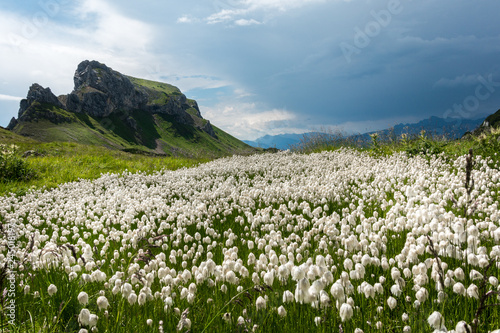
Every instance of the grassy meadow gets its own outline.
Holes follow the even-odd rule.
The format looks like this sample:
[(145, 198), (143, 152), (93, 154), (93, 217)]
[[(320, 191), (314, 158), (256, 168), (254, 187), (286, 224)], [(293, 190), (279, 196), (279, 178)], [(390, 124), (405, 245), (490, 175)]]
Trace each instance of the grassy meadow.
[[(359, 145), (339, 135), (337, 139), (305, 138), (302, 146), (286, 152), (227, 157), (210, 161), (138, 155), (69, 143), (38, 143), (25, 139), (3, 137), (6, 153), (3, 158), (18, 177), (0, 182), (0, 219), (2, 236), (0, 243), (2, 306), (0, 326), (4, 332), (289, 332), (497, 332), (500, 328), (500, 239), (498, 133), (494, 131), (481, 137), (452, 141), (425, 136), (390, 140), (373, 136), (370, 144)], [(20, 157), (25, 150), (34, 150), (38, 156)], [(14, 152), (7, 147), (14, 142), (18, 147)]]

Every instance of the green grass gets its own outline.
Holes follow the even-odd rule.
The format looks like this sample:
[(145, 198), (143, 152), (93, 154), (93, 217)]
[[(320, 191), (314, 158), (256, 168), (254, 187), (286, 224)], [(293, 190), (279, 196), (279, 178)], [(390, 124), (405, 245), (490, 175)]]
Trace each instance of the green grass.
[[(177, 122), (173, 116), (154, 114), (138, 110), (127, 113), (123, 112), (114, 114), (106, 118), (99, 119), (84, 115), (75, 116), (74, 121), (55, 124), (47, 120), (41, 120), (34, 122), (28, 122), (20, 124), (15, 128), (15, 132), (24, 136), (30, 136), (34, 139), (45, 142), (72, 142), (90, 145), (102, 146), (113, 149), (164, 154), (168, 156), (193, 157), (202, 157), (211, 158), (225, 156), (233, 153), (248, 154), (256, 150), (219, 129), (215, 129), (218, 139), (212, 137), (198, 128)], [(13, 142), (29, 140), (18, 136), (19, 140), (12, 139), (12, 135), (4, 134), (5, 138)], [(136, 131), (126, 121), (132, 116), (137, 125)], [(206, 120), (191, 116), (203, 126)], [(160, 147), (156, 144), (161, 141)]]
[[(356, 310), (354, 319), (344, 323), (340, 321), (338, 311), (334, 305), (324, 309), (313, 309), (310, 305), (291, 303), (285, 304), (288, 316), (280, 318), (273, 309), (283, 304), (281, 298), (284, 290), (294, 290), (296, 284), (289, 280), (284, 286), (276, 279), (272, 286), (256, 290), (251, 282), (245, 281), (244, 292), (238, 293), (235, 286), (226, 283), (228, 290), (225, 294), (219, 291), (220, 285), (213, 288), (205, 284), (199, 285), (194, 304), (177, 299), (175, 305), (182, 311), (189, 307), (189, 317), (193, 324), (191, 332), (242, 332), (246, 329), (251, 330), (254, 324), (258, 326), (258, 332), (283, 332), (293, 331), (336, 332), (341, 324), (345, 332), (353, 332), (356, 327), (368, 332), (401, 332), (403, 325), (410, 325), (413, 332), (426, 332), (431, 331), (426, 321), (430, 313), (437, 310), (444, 314), (448, 329), (453, 328), (459, 318), (471, 323), (478, 302), (461, 296), (457, 296), (450, 292), (450, 298), (441, 304), (433, 303), (437, 296), (433, 283), (426, 287), (429, 291), (429, 300), (418, 309), (414, 309), (412, 303), (405, 300), (405, 295), (414, 295), (412, 278), (404, 278), (406, 285), (401, 296), (397, 297), (398, 307), (390, 312), (386, 302), (392, 284), (390, 272), (371, 265), (367, 267), (364, 280), (373, 285), (382, 276), (390, 282), (384, 283), (384, 295), (378, 295), (373, 299), (367, 299), (359, 293), (353, 294), (354, 301), (362, 310)], [(78, 314), (82, 307), (76, 300), (76, 295), (83, 290), (89, 294), (90, 302), (86, 308), (99, 315), (99, 332), (159, 332), (158, 323), (161, 319), (166, 332), (174, 331), (179, 319), (173, 309), (166, 313), (161, 300), (147, 302), (143, 307), (136, 304), (131, 306), (119, 295), (113, 295), (98, 282), (79, 284), (76, 280), (70, 281), (63, 270), (35, 270), (31, 290), (41, 291), (38, 299), (19, 290), (17, 298), (19, 332), (42, 329), (42, 332), (60, 331), (73, 332), (79, 328), (74, 314)], [(214, 219), (211, 225), (218, 234), (222, 234), (230, 227), (236, 235), (245, 235), (244, 224), (234, 223), (239, 212), (233, 211), (226, 216)], [(126, 268), (140, 251), (150, 249), (153, 255), (163, 252), (168, 253), (173, 248), (182, 248), (183, 243), (176, 247), (170, 238), (163, 243), (168, 245), (168, 252), (148, 245), (146, 240), (127, 250), (134, 254), (125, 265)], [(387, 232), (391, 247), (386, 254), (391, 258), (403, 248), (406, 234), (396, 234)], [(499, 323), (499, 308), (491, 307), (483, 314), (482, 329), (496, 328), (488, 323)], [(95, 306), (99, 290), (106, 290), (106, 295), (111, 305), (108, 318)], [(268, 296), (266, 311), (255, 311), (255, 301), (258, 296)], [(234, 244), (239, 250), (238, 257), (246, 259), (250, 250), (238, 238)], [(213, 259), (217, 264), (222, 261), (223, 239), (219, 240)], [(333, 264), (340, 269), (333, 275), (335, 280), (339, 278), (342, 267), (343, 257), (333, 256)], [(342, 211), (345, 203), (329, 202), (329, 213)], [(236, 320), (245, 310), (250, 321), (243, 327), (236, 324)], [(203, 229), (199, 230), (192, 224), (184, 232), (191, 235), (199, 231), (202, 237), (208, 236)], [(57, 284), (59, 291), (52, 297), (47, 295), (47, 288), (52, 282)], [(105, 265), (102, 269), (109, 277), (118, 266)], [(121, 243), (111, 240), (108, 254), (120, 248)], [(226, 311), (232, 314), (232, 322), (226, 323), (221, 317)], [(461, 267), (461, 262), (446, 258), (446, 262), (453, 267)], [(149, 328), (144, 323), (149, 317), (155, 321), (153, 327)], [(410, 314), (409, 320), (403, 324), (401, 318), (404, 312)], [(373, 327), (376, 321), (381, 321), (383, 329), (378, 331)], [(320, 317), (323, 323), (317, 328), (314, 323), (314, 317)], [(266, 234), (265, 230), (255, 229), (254, 233), (262, 237)], [(267, 204), (261, 203), (251, 211), (267, 208)], [(364, 210), (368, 217), (380, 208)], [(168, 266), (182, 271), (179, 258), (177, 264)], [(86, 241), (90, 243), (99, 237), (94, 234)], [(378, 315), (377, 306), (383, 307), (383, 315)], [(491, 273), (498, 276), (500, 270), (494, 269)], [(301, 231), (312, 231), (313, 225)], [(425, 254), (420, 259), (430, 258), (430, 254)], [(158, 281), (151, 287), (158, 290)], [(30, 321), (30, 315), (35, 319), (34, 325)], [(258, 256), (263, 251), (252, 251)], [(328, 253), (334, 253), (335, 249), (330, 248)], [(53, 232), (46, 229), (48, 236)], [(281, 254), (277, 246), (277, 255)], [(322, 253), (316, 249), (315, 254)], [(470, 283), (467, 277), (466, 286)], [(283, 232), (283, 237), (289, 236)]]
[(182, 96), (180, 89), (172, 85), (165, 83), (153, 81), (127, 76), (131, 81), (134, 85), (140, 89), (145, 89), (149, 97), (149, 104), (165, 104), (169, 101), (172, 96)]
[(471, 148), (475, 154), (490, 158), (493, 163), (500, 162), (500, 145), (500, 129), (493, 128), (489, 131), (476, 136), (466, 136), (461, 139), (452, 140), (442, 136), (434, 136), (424, 132), (417, 136), (383, 137), (372, 136), (371, 141), (361, 140), (359, 136), (348, 136), (344, 133), (340, 132), (312, 135), (305, 135), (302, 139), (300, 144), (292, 148), (293, 151), (305, 153), (313, 153), (325, 151), (332, 151), (344, 147), (349, 147), (369, 152), (375, 155), (390, 155), (394, 153), (403, 151), (413, 156), (417, 155), (421, 155), (429, 157), (434, 155), (443, 154), (449, 158), (453, 158), (468, 153)]
[[(22, 195), (31, 189), (48, 188), (53, 188), (63, 183), (75, 181), (82, 179), (95, 179), (106, 173), (120, 173), (126, 170), (130, 172), (142, 172), (151, 173), (164, 168), (174, 170), (184, 167), (190, 167), (209, 160), (204, 158), (195, 159), (172, 157), (149, 156), (138, 154), (132, 154), (114, 150), (110, 150), (103, 147), (61, 142), (48, 143), (34, 142), (27, 140), (23, 142), (15, 142), (19, 147), (19, 155), (28, 150), (33, 150), (37, 156), (28, 157), (24, 159), (29, 167), (35, 172), (35, 177), (28, 181), (18, 181), (0, 182), (0, 195), (6, 195), (12, 193)], [(10, 140), (4, 142), (14, 143), (15, 136)]]
[(165, 83), (153, 81), (127, 76), (135, 86), (142, 86), (150, 89), (166, 93), (167, 94), (181, 94), (181, 93), (180, 89), (172, 85)]
[[(414, 295), (412, 278), (404, 278), (406, 285), (401, 296), (397, 297), (398, 307), (389, 312), (386, 300), (390, 294), (391, 278), (390, 272), (370, 264), (366, 271), (364, 280), (373, 285), (382, 275), (388, 282), (384, 286), (384, 294), (369, 300), (357, 292), (353, 296), (355, 304), (363, 310), (356, 310), (354, 320), (342, 323), (334, 305), (325, 309), (312, 309), (310, 305), (291, 303), (286, 304), (287, 316), (280, 318), (274, 309), (283, 303), (281, 299), (284, 290), (294, 291), (295, 283), (290, 281), (283, 285), (276, 279), (271, 288), (253, 289), (249, 280), (243, 286), (248, 294), (237, 292), (236, 287), (228, 284), (228, 293), (220, 293), (220, 285), (213, 289), (206, 284), (199, 285), (195, 303), (189, 305), (186, 300), (176, 300), (175, 306), (182, 310), (189, 308), (193, 332), (242, 332), (256, 324), (259, 332), (303, 331), (336, 332), (341, 324), (345, 332), (353, 332), (356, 327), (368, 332), (401, 332), (403, 325), (410, 325), (413, 332), (428, 332), (430, 328), (426, 321), (430, 313), (437, 310), (444, 314), (447, 328), (452, 329), (458, 319), (472, 322), (478, 304), (476, 300), (452, 294), (441, 304), (431, 302), (438, 297), (435, 288), (428, 286), (429, 300), (418, 309), (414, 309), (412, 303), (405, 300), (405, 295)], [(99, 291), (105, 289), (102, 283), (93, 282), (82, 285), (77, 280), (69, 281), (64, 270), (34, 270), (31, 288), (40, 292), (40, 299), (25, 294), (19, 288), (16, 300), (19, 327), (8, 332), (36, 332), (77, 331), (79, 327), (76, 317), (82, 307), (74, 296), (84, 289), (90, 296), (89, 310), (99, 315), (99, 332), (158, 332), (158, 321), (163, 320), (165, 332), (174, 331), (180, 317), (171, 310), (166, 314), (161, 300), (147, 302), (145, 306), (130, 305), (119, 295), (113, 295), (106, 289), (106, 295), (111, 305), (108, 318), (97, 309), (96, 301)], [(29, 182), (16, 182), (0, 184), (0, 195), (11, 192), (22, 194), (31, 188), (51, 187), (80, 178), (93, 179), (107, 172), (137, 171), (152, 172), (164, 167), (171, 169), (195, 165), (205, 160), (151, 157), (124, 153), (94, 146), (87, 146), (74, 143), (41, 143), (0, 130), (0, 139), (8, 143), (17, 143), (22, 151), (32, 149), (44, 156), (26, 158), (29, 165), (38, 172), (38, 178)], [(406, 151), (410, 154), (427, 156), (441, 153), (451, 156), (464, 153), (470, 148), (494, 160), (499, 134), (494, 131), (486, 136), (470, 140), (444, 141), (423, 137), (407, 141), (381, 142), (359, 149), (369, 151), (379, 159), (399, 151)], [(219, 139), (219, 146), (205, 137), (206, 133), (195, 131), (188, 127), (176, 127), (170, 118), (163, 116), (155, 120), (161, 124), (158, 130), (167, 132), (170, 143), (188, 151), (190, 145), (195, 143), (209, 150), (231, 147), (236, 151), (245, 148), (233, 141), (231, 136), (214, 127)], [(232, 244), (239, 249), (238, 256), (245, 259), (250, 252), (242, 240), (247, 225), (234, 222), (241, 213), (234, 210), (210, 222), (217, 234), (222, 235), (230, 227), (236, 235), (242, 235)], [(182, 248), (183, 242), (176, 246), (171, 238), (165, 241), (168, 251), (152, 246), (145, 240), (127, 248), (133, 255), (125, 265), (125, 269), (141, 250), (151, 250), (154, 256), (163, 251), (168, 255), (170, 249)], [(389, 258), (399, 253), (405, 244), (409, 230), (398, 232), (386, 232), (390, 245), (385, 253)], [(359, 193), (359, 185), (353, 183), (353, 192), (342, 193), (351, 200), (329, 201), (327, 214), (342, 213)], [(499, 307), (490, 307), (482, 315), (481, 328), (485, 330), (497, 328), (492, 323), (500, 323)], [(279, 198), (283, 201), (270, 204), (260, 202), (251, 210), (253, 214), (271, 205), (270, 216), (279, 216), (278, 207), (289, 199)], [(374, 215), (385, 216), (390, 208), (382, 209), (376, 200), (365, 208), (364, 213), (368, 218)], [(223, 259), (222, 249), (226, 237), (222, 237), (214, 251), (214, 261), (219, 264)], [(255, 311), (255, 301), (258, 296), (268, 296), (266, 311)], [(339, 268), (334, 275), (334, 281), (340, 277), (344, 258), (333, 255), (333, 264)], [(236, 320), (245, 310), (250, 321), (245, 328), (236, 324)], [(186, 227), (185, 234), (192, 235), (199, 230), (203, 238), (208, 234), (193, 224)], [(52, 298), (46, 294), (47, 286), (55, 282), (60, 290)], [(119, 266), (104, 265), (102, 269), (110, 277)], [(461, 267), (463, 262), (449, 258), (443, 258), (452, 267)], [(118, 250), (122, 244), (111, 240), (108, 253)], [(285, 224), (277, 226), (284, 238), (290, 236)], [(86, 242), (91, 244), (99, 235), (86, 228), (90, 235)], [(226, 323), (220, 316), (226, 312), (232, 313), (232, 322)], [(251, 233), (263, 238), (268, 231), (257, 228)], [(155, 321), (153, 327), (147, 329), (145, 322), (149, 317)], [(261, 175), (240, 174), (227, 176), (250, 178)], [(310, 256), (321, 253), (313, 242)], [(375, 321), (382, 321), (383, 330), (374, 330)], [(176, 265), (169, 266), (179, 272), (182, 268), (179, 257)], [(40, 227), (49, 235), (54, 231), (45, 224)], [(320, 317), (323, 323), (317, 328), (314, 323), (314, 317)], [(390, 189), (386, 193), (388, 200), (394, 198), (395, 193)], [(499, 268), (493, 268), (489, 273), (499, 277)], [(404, 324), (401, 319), (404, 312), (411, 316)], [(328, 253), (334, 254), (336, 250), (335, 246), (327, 248)], [(427, 253), (418, 258), (422, 261), (432, 256)], [(374, 179), (360, 179), (360, 184), (369, 183)], [(27, 246), (28, 238), (23, 237), (21, 246)], [(377, 306), (383, 307), (383, 315), (378, 315)], [(312, 232), (312, 224), (301, 232)], [(301, 209), (291, 212), (300, 216)], [(483, 244), (490, 250), (494, 244)], [(136, 212), (139, 218), (146, 212)], [(265, 251), (253, 251), (257, 256)], [(467, 276), (465, 286), (471, 282)], [(276, 246), (277, 255), (282, 254)], [(498, 193), (493, 201), (498, 202)], [(153, 289), (158, 290), (157, 281)], [(209, 298), (214, 301), (207, 304)]]

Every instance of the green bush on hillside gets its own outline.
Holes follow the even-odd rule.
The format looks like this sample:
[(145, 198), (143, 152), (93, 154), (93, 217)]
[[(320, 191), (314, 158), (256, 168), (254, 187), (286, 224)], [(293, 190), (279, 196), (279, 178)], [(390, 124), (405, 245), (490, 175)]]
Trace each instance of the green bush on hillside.
[(402, 135), (402, 142), (404, 146), (407, 153), (412, 156), (421, 154), (426, 155), (436, 155), (442, 153), (443, 149), (447, 142), (434, 139), (427, 136), (425, 131), (423, 129), (419, 136), (416, 140), (410, 141), (407, 139), (407, 135)]
[(0, 144), (0, 182), (20, 181), (32, 179), (35, 175), (35, 172), (29, 166), (22, 158), (18, 156), (17, 152), (18, 148), (16, 145), (8, 145)]

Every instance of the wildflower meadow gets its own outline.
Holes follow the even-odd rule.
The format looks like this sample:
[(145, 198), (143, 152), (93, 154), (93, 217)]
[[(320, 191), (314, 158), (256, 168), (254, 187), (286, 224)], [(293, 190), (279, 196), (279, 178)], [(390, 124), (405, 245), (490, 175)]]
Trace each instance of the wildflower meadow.
[(288, 152), (223, 158), (190, 168), (144, 173), (103, 174), (100, 178), (66, 183), (49, 190), (32, 190), (21, 196), (5, 195), (0, 197), (0, 280), (2, 289), (0, 326), (4, 332), (331, 332), (500, 332), (500, 214), (499, 207), (500, 171), (497, 162), (480, 156), (410, 155), (404, 152), (382, 155), (342, 147), (336, 151), (306, 154)]

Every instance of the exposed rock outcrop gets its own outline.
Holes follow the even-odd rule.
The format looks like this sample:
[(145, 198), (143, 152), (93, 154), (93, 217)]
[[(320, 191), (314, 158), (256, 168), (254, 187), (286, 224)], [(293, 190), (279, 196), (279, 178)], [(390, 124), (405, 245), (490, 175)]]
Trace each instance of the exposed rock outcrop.
[(43, 88), (40, 84), (34, 83), (30, 88), (27, 95), (26, 99), (21, 100), (20, 104), (20, 108), (18, 114), (18, 118), (21, 119), (26, 110), (35, 102), (50, 104), (60, 108), (64, 108), (64, 107), (57, 97), (53, 94), (50, 88)]
[(26, 99), (21, 100), (18, 114), (18, 118), (12, 118), (6, 129), (12, 130), (20, 122), (39, 121), (37, 120), (45, 119), (57, 124), (63, 122), (71, 121), (71, 118), (59, 113), (51, 111), (51, 108), (57, 108), (64, 109), (64, 106), (61, 102), (52, 92), (49, 88), (45, 88), (40, 85), (35, 83), (29, 89)]
[[(202, 118), (197, 103), (193, 101), (188, 101), (185, 95), (180, 92), (166, 96), (159, 92), (140, 85), (136, 85), (126, 76), (96, 61), (85, 61), (79, 64), (74, 76), (74, 91), (66, 97), (66, 107), (69, 111), (88, 114), (89, 116), (102, 118), (110, 115), (115, 112), (123, 111), (142, 110), (152, 113), (159, 113), (174, 116), (177, 122), (195, 127), (195, 123), (187, 110), (192, 108), (197, 110), (197, 117)], [(135, 121), (126, 120), (131, 126), (135, 128)], [(213, 130), (211, 126), (204, 131), (210, 134)]]
[[(68, 120), (65, 116), (54, 112), (47, 112), (39, 107), (37, 112), (25, 112), (35, 103), (42, 104), (49, 104), (69, 112), (84, 114), (96, 118), (105, 118), (115, 114), (127, 114), (131, 111), (139, 110), (153, 114), (157, 113), (171, 116), (179, 123), (199, 128), (215, 138), (218, 138), (209, 122), (199, 121), (202, 117), (196, 101), (190, 100), (175, 87), (171, 86), (172, 92), (167, 93), (136, 82), (141, 80), (131, 78), (111, 69), (104, 64), (94, 61), (86, 60), (79, 64), (74, 75), (74, 89), (70, 94), (57, 97), (51, 92), (50, 88), (44, 88), (36, 83), (31, 86), (26, 99), (21, 101), (18, 119), (13, 119), (7, 128), (12, 129), (21, 121), (30, 121), (42, 116), (55, 123)], [(137, 130), (137, 121), (129, 117), (122, 120), (133, 130)]]
[(72, 93), (68, 95), (66, 103), (67, 110), (74, 112), (87, 114), (94, 117), (106, 117), (118, 110), (142, 109), (146, 104), (148, 99), (146, 94), (136, 89), (130, 80), (125, 76), (96, 61), (85, 61), (79, 64), (74, 76), (74, 89)]

